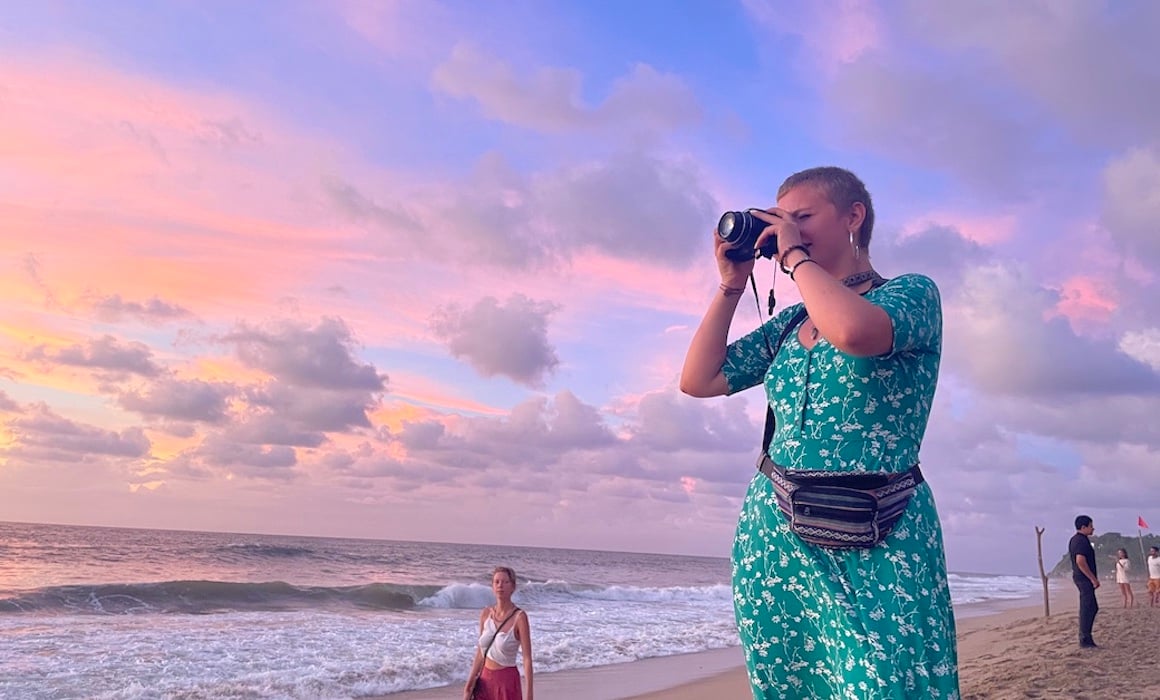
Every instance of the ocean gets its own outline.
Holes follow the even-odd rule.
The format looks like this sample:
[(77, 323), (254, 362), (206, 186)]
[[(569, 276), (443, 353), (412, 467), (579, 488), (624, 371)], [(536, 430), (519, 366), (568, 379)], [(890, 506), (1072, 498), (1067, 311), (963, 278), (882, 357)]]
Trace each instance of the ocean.
[[(729, 561), (724, 558), (480, 545), (0, 523), (0, 699), (248, 698), (359, 698), (463, 682), (469, 668), (480, 609), (493, 602), (489, 575), (495, 565), (513, 566), (521, 581), (513, 600), (527, 611), (532, 626), (536, 674), (737, 646), (729, 582)], [(1037, 577), (951, 573), (950, 584), (957, 615), (1000, 601), (1038, 600), (1042, 585)]]

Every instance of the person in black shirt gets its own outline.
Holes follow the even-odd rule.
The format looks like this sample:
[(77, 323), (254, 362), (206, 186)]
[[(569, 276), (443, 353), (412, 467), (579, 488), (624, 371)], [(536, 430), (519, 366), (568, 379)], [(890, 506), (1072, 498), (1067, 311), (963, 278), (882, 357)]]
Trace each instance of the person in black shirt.
[(1071, 561), (1073, 581), (1079, 591), (1079, 643), (1081, 647), (1090, 648), (1097, 647), (1092, 637), (1092, 626), (1099, 608), (1095, 592), (1100, 586), (1094, 549), (1089, 538), (1094, 531), (1093, 519), (1086, 515), (1078, 515), (1075, 520), (1076, 533), (1069, 542), (1069, 556)]

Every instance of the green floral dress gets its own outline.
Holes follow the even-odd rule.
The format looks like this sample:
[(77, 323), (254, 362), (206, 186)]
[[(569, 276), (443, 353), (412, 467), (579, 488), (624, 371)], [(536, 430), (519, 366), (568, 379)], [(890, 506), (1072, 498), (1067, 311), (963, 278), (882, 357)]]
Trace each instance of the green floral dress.
[[(790, 532), (768, 478), (757, 472), (750, 484), (738, 522), (732, 558), (735, 610), (754, 698), (848, 698), (852, 699), (959, 698), (955, 628), (947, 579), (941, 528), (929, 484), (921, 483), (891, 534), (873, 549), (835, 550), (807, 544)], [(886, 311), (893, 322), (893, 351), (881, 357), (859, 358), (840, 353), (823, 338), (808, 351), (791, 332), (772, 361), (761, 328), (730, 345), (723, 369), (731, 394), (763, 382), (778, 423), (769, 452), (774, 462), (792, 469), (823, 469), (837, 472), (902, 472), (916, 464), (933, 399), (941, 355), (942, 313), (938, 289), (929, 277), (902, 275), (867, 293), (866, 298)], [(800, 305), (784, 309), (764, 326), (772, 344)]]

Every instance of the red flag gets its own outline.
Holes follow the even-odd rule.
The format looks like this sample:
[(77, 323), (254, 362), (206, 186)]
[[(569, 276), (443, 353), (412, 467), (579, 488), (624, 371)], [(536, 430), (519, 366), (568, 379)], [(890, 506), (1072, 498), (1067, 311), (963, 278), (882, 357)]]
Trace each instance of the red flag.
[(1149, 527), (1146, 522), (1142, 517), (1143, 516), (1138, 516), (1138, 526), (1141, 528), (1145, 529), (1149, 529)]

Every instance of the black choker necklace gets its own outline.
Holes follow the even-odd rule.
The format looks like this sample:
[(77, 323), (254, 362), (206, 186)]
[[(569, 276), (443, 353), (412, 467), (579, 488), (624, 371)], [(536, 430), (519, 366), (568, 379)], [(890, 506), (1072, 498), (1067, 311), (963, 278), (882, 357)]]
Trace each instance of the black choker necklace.
[[(886, 280), (879, 275), (875, 270), (871, 269), (866, 271), (858, 272), (846, 277), (842, 281), (843, 285), (849, 288), (857, 286), (868, 281), (872, 281), (871, 290), (883, 284)], [(776, 303), (775, 290), (773, 285), (771, 285), (768, 297), (768, 315), (773, 316)], [(756, 296), (756, 287), (754, 290)], [(816, 336), (816, 328), (814, 332)]]
[(854, 287), (869, 281), (874, 281), (874, 286), (878, 286), (883, 279), (875, 270), (871, 269), (853, 274), (844, 278), (841, 282), (847, 287)]

